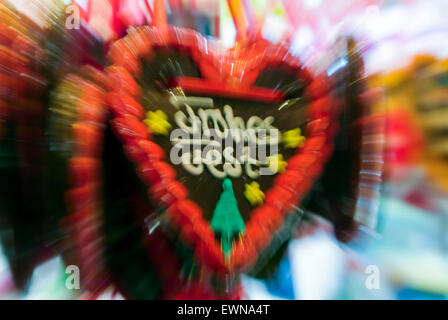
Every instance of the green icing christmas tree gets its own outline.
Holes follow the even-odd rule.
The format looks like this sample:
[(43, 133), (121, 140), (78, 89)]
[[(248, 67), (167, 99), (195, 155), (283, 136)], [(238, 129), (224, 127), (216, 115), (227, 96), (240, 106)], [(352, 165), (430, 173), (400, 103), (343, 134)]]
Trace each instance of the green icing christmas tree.
[(230, 253), (232, 245), (233, 236), (240, 233), (245, 230), (245, 225), (238, 208), (237, 201), (234, 195), (231, 179), (225, 179), (223, 183), (223, 191), (214, 211), (211, 222), (211, 226), (214, 231), (221, 234), (221, 244), (223, 252), (226, 254)]

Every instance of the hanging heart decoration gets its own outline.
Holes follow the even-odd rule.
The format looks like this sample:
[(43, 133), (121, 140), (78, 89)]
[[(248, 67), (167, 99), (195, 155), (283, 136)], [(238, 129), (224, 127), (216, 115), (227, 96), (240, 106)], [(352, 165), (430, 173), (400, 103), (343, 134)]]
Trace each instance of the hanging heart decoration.
[[(256, 261), (260, 252), (267, 248), (273, 236), (282, 226), (287, 216), (296, 210), (320, 174), (332, 151), (338, 102), (331, 94), (332, 89), (325, 74), (315, 77), (282, 45), (274, 45), (264, 40), (237, 43), (231, 50), (224, 50), (192, 30), (167, 26), (160, 28), (143, 27), (131, 29), (126, 37), (114, 43), (109, 52), (112, 65), (106, 69), (105, 100), (109, 113), (108, 121), (117, 139), (121, 142), (127, 158), (134, 164), (138, 177), (147, 187), (149, 198), (157, 207), (163, 208), (170, 223), (175, 226), (184, 242), (194, 249), (196, 261), (215, 273), (223, 275), (247, 271)], [(73, 203), (90, 202), (99, 197), (97, 187), (90, 180), (95, 178), (100, 155), (104, 128), (90, 123), (88, 119), (97, 115), (91, 108), (79, 108), (79, 122), (73, 126), (75, 140), (78, 146), (74, 159), (83, 159), (83, 165), (75, 168), (74, 176), (83, 177), (72, 191), (83, 190), (83, 196), (75, 196)]]

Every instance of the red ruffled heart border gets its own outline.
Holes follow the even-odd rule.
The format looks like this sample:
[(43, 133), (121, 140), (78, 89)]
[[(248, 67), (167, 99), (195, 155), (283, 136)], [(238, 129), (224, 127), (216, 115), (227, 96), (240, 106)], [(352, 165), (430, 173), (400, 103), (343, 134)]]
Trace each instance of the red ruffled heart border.
[[(106, 104), (113, 117), (111, 124), (127, 155), (137, 168), (137, 173), (147, 186), (150, 197), (167, 208), (167, 216), (177, 226), (184, 241), (194, 248), (197, 261), (217, 274), (224, 275), (248, 270), (256, 261), (259, 253), (267, 247), (273, 234), (282, 226), (285, 216), (292, 212), (311, 188), (312, 184), (319, 176), (332, 152), (332, 143), (336, 130), (335, 119), (338, 109), (338, 102), (331, 94), (331, 87), (325, 74), (315, 78), (282, 46), (275, 46), (264, 41), (258, 45), (247, 46), (246, 52), (239, 44), (228, 55), (219, 57), (211, 55), (206, 39), (194, 31), (170, 27), (160, 29), (141, 27), (130, 31), (129, 35), (118, 41), (111, 47), (110, 54), (113, 65), (106, 70), (105, 84), (109, 91), (105, 97)], [(298, 71), (297, 77), (308, 82), (305, 93), (311, 104), (307, 112), (310, 119), (306, 129), (306, 140), (304, 145), (297, 149), (297, 154), (289, 159), (286, 171), (275, 178), (273, 186), (267, 191), (264, 204), (254, 209), (250, 219), (246, 224), (246, 231), (238, 243), (233, 244), (231, 255), (225, 257), (207, 221), (203, 219), (201, 209), (193, 202), (188, 199), (188, 193), (184, 186), (176, 180), (175, 170), (164, 159), (164, 151), (151, 140), (151, 135), (143, 123), (144, 109), (137, 101), (142, 95), (136, 80), (141, 74), (140, 58), (150, 58), (154, 47), (186, 48), (200, 67), (201, 73), (212, 82), (219, 82), (232, 87), (237, 79), (244, 79), (239, 85), (249, 87), (255, 80), (260, 70), (269, 65), (283, 63)], [(101, 156), (103, 128), (94, 123), (104, 123), (106, 119), (100, 97), (92, 99), (92, 89), (86, 85), (83, 102), (79, 106), (79, 121), (72, 126), (75, 143), (75, 155), (71, 161), (70, 170), (75, 182), (69, 194), (74, 206), (84, 211), (88, 203), (101, 203), (98, 173)], [(233, 58), (241, 68), (219, 67), (220, 63), (230, 66)], [(242, 66), (241, 59), (249, 61), (247, 65)], [(92, 239), (92, 233), (81, 238)]]

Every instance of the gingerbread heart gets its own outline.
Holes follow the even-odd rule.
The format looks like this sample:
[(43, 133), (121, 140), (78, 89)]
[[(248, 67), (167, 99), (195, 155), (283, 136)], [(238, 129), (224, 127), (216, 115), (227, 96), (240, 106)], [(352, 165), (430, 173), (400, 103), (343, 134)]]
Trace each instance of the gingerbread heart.
[[(242, 272), (251, 267), (259, 255), (269, 244), (272, 237), (282, 226), (287, 215), (295, 211), (321, 172), (332, 151), (332, 141), (335, 132), (334, 121), (337, 110), (337, 100), (330, 95), (331, 88), (325, 76), (313, 77), (288, 51), (286, 47), (261, 40), (238, 44), (232, 49), (224, 52), (194, 31), (172, 27), (158, 28), (143, 27), (130, 30), (128, 36), (116, 42), (109, 51), (113, 65), (106, 69), (108, 91), (105, 100), (110, 113), (110, 125), (115, 136), (121, 143), (126, 156), (133, 164), (140, 180), (146, 187), (151, 201), (165, 212), (171, 223), (176, 226), (182, 239), (194, 249), (197, 262), (220, 274)], [(102, 138), (99, 129), (85, 121), (74, 127), (78, 135), (79, 149), (78, 156), (97, 157)], [(86, 178), (85, 187), (90, 185)]]

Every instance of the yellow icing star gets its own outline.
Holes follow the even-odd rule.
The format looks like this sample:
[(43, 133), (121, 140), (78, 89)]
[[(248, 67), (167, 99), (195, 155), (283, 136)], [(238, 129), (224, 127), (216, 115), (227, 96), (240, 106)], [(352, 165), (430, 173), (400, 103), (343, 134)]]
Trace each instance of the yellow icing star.
[(260, 190), (260, 186), (257, 182), (253, 182), (250, 184), (246, 184), (244, 194), (247, 199), (253, 207), (254, 206), (259, 205), (263, 203), (265, 197), (264, 192)]
[(301, 130), (302, 129), (298, 128), (285, 132), (282, 139), (284, 144), (286, 148), (297, 148), (298, 146), (302, 146), (306, 138), (302, 135)]
[(167, 115), (162, 111), (158, 110), (154, 112), (151, 111), (147, 112), (145, 121), (144, 122), (152, 134), (168, 135), (169, 132), (172, 126), (171, 125), (168, 121), (167, 119), (168, 119)]
[(287, 166), (287, 162), (283, 160), (283, 156), (282, 154), (278, 154), (276, 155), (270, 156), (268, 159), (268, 165), (270, 170), (275, 173), (280, 173), (285, 171)]

